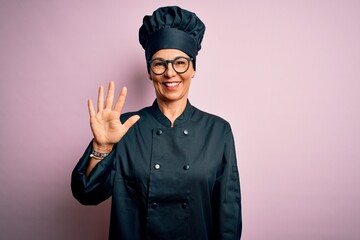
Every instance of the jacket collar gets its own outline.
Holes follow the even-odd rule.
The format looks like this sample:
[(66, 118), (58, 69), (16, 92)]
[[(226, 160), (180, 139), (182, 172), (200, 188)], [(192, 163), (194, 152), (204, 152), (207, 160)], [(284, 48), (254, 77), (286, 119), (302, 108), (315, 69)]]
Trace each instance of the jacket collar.
[[(151, 110), (152, 114), (156, 120), (160, 122), (163, 126), (167, 127), (171, 127), (171, 122), (161, 111), (159, 107), (156, 99), (155, 99), (151, 107)], [(180, 126), (186, 122), (191, 116), (194, 110), (194, 108), (190, 103), (188, 99), (187, 102), (184, 112), (176, 119), (174, 123), (174, 127), (176, 127)]]

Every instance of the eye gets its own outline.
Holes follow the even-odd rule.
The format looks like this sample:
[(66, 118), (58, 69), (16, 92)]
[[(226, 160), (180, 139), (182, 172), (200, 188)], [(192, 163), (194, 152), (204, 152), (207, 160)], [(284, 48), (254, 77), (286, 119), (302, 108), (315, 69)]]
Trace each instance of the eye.
[(175, 61), (174, 64), (178, 66), (183, 66), (187, 64), (187, 61), (184, 59), (179, 59)]
[(164, 62), (155, 62), (155, 66), (164, 66), (165, 65)]
[(166, 67), (166, 63), (163, 61), (159, 60), (155, 60), (154, 62), (153, 60), (152, 66), (158, 68), (162, 67)]

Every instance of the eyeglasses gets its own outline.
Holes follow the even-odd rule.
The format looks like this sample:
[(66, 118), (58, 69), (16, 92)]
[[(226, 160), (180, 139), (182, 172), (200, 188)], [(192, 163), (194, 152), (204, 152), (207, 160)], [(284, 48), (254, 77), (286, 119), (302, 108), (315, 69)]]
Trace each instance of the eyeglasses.
[(168, 69), (168, 65), (170, 62), (175, 72), (179, 74), (185, 73), (189, 68), (190, 64), (190, 61), (194, 59), (180, 56), (178, 57), (177, 57), (173, 60), (166, 60), (162, 58), (155, 58), (149, 61), (148, 62), (149, 65), (152, 72), (156, 75), (162, 75)]

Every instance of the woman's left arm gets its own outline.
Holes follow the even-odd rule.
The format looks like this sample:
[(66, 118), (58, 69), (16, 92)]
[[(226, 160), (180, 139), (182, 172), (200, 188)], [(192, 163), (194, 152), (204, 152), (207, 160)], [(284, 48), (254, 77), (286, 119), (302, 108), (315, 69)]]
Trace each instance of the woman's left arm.
[(240, 239), (242, 231), (241, 201), (240, 183), (234, 141), (233, 135), (230, 129), (226, 134), (225, 144), (224, 148), (223, 159), (222, 174), (218, 176), (215, 185), (215, 192), (214, 196), (215, 208), (214, 214), (217, 219), (215, 225), (218, 237), (215, 239), (228, 240), (236, 240)]

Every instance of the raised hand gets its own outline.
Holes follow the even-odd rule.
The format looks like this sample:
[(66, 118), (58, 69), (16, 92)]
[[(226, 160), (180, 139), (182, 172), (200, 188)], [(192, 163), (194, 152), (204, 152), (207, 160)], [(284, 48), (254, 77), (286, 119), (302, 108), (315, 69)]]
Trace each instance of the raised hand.
[(96, 113), (90, 98), (88, 101), (88, 106), (90, 117), (90, 121), (91, 129), (94, 135), (93, 146), (94, 150), (104, 153), (110, 152), (115, 144), (126, 134), (130, 127), (136, 123), (140, 117), (137, 115), (131, 116), (128, 120), (123, 123), (120, 122), (120, 115), (126, 98), (127, 92), (127, 88), (123, 87), (117, 100), (113, 108), (113, 106), (115, 87), (115, 83), (111, 80), (107, 94), (105, 102), (104, 99), (104, 87), (100, 85), (98, 96), (97, 108), (98, 108)]

